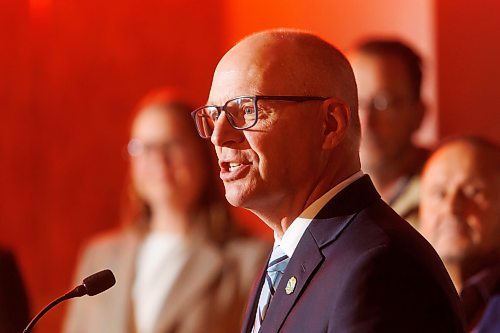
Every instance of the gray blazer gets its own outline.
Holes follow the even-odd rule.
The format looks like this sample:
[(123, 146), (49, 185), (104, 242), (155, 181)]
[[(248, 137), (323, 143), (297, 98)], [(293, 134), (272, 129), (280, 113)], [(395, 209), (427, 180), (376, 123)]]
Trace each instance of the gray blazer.
[[(251, 287), (268, 254), (269, 246), (261, 241), (243, 239), (232, 241), (223, 248), (208, 241), (197, 241), (190, 251), (190, 256), (165, 301), (154, 333), (237, 332), (240, 328), (245, 304)], [(117, 282), (114, 287), (100, 295), (71, 300), (63, 328), (63, 333), (134, 333), (131, 294), (135, 270), (135, 259), (141, 240), (140, 236), (135, 232), (122, 230), (99, 238), (91, 242), (84, 250), (77, 270), (75, 283), (79, 284), (83, 278), (97, 271), (108, 268), (114, 272)]]

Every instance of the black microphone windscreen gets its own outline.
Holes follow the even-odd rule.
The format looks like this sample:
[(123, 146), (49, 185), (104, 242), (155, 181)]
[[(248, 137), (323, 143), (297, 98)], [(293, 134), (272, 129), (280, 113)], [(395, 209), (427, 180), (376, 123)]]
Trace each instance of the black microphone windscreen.
[(83, 284), (86, 288), (86, 292), (89, 296), (93, 296), (102, 292), (108, 289), (113, 286), (116, 282), (115, 278), (111, 270), (107, 269), (96, 273), (88, 277), (83, 280)]

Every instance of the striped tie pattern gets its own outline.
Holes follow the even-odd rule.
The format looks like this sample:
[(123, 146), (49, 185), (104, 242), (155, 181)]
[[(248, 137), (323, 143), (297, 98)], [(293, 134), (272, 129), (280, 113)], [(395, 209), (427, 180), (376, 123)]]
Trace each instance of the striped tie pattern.
[(267, 266), (267, 273), (265, 277), (265, 281), (262, 288), (256, 313), (256, 316), (253, 328), (252, 333), (258, 333), (261, 326), (272, 298), (279, 283), (290, 258), (283, 252), (279, 245), (274, 248)]

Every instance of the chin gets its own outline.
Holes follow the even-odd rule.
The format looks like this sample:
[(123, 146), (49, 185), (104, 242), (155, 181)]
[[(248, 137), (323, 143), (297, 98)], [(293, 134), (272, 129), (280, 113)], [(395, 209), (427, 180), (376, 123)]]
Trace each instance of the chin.
[(454, 246), (449, 246), (437, 248), (436, 249), (439, 255), (442, 259), (444, 261), (448, 261), (461, 262), (467, 257), (470, 250), (468, 246), (464, 246), (456, 245)]
[(257, 209), (259, 200), (255, 193), (250, 193), (238, 187), (231, 188), (226, 188), (225, 195), (226, 199), (232, 206), (236, 207), (250, 210)]
[(226, 199), (232, 206), (237, 207), (245, 208), (244, 205), (245, 201), (239, 190), (234, 189), (232, 188), (228, 189), (226, 186), (225, 191), (225, 195)]

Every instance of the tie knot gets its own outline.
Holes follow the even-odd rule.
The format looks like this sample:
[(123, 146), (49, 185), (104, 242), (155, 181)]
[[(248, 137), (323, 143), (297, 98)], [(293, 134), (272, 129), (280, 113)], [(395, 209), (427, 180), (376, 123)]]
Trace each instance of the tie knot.
[(267, 267), (267, 271), (270, 272), (274, 272), (278, 271), (282, 273), (283, 273), (288, 263), (289, 259), (289, 258), (283, 251), (279, 245), (274, 248), (272, 253)]

